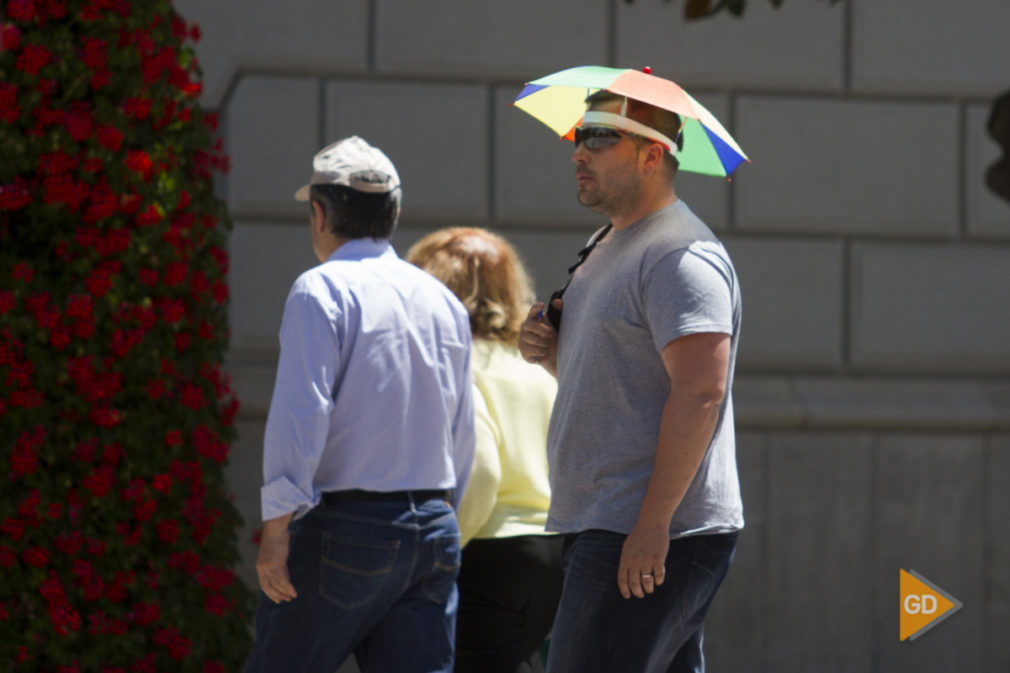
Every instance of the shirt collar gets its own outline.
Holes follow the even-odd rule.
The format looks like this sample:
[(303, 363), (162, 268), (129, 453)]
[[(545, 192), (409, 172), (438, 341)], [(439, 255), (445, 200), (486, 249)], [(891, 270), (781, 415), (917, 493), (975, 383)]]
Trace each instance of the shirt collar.
[(396, 255), (388, 239), (376, 240), (370, 237), (365, 237), (349, 240), (337, 248), (330, 256), (327, 261), (340, 260), (359, 260), (371, 257), (382, 257), (390, 255)]

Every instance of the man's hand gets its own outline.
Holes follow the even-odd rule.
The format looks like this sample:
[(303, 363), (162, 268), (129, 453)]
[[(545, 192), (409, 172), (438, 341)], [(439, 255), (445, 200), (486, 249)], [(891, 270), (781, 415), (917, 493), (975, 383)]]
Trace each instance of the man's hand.
[(290, 581), (287, 565), (290, 539), (288, 525), (292, 514), (265, 521), (256, 564), (259, 586), (268, 597), (276, 603), (289, 601), (297, 597), (297, 593)]
[(629, 598), (633, 595), (639, 598), (651, 593), (665, 581), (665, 562), (669, 548), (669, 531), (664, 527), (646, 528), (637, 524), (623, 544), (617, 580), (619, 589), (624, 598)]
[[(542, 301), (532, 306), (521, 328), (518, 343), (519, 350), (525, 360), (532, 363), (537, 363), (544, 367), (549, 373), (556, 376), (557, 370), (557, 348), (558, 334), (550, 324), (544, 319), (545, 305)], [(561, 310), (562, 304), (561, 299), (556, 299), (553, 304), (555, 308)]]

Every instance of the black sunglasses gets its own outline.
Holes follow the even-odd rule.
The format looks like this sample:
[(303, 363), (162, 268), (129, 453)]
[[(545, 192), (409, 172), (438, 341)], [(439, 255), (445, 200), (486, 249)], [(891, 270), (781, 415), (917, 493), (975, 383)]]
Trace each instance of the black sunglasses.
[(621, 137), (626, 134), (618, 130), (606, 127), (591, 126), (589, 127), (577, 127), (574, 131), (574, 141), (576, 149), (581, 143), (585, 144), (586, 149), (594, 151), (615, 145), (619, 142)]

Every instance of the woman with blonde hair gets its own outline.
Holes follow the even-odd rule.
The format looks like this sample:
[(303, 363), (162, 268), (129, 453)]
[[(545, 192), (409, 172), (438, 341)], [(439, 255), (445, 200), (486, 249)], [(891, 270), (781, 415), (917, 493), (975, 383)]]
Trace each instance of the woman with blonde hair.
[(467, 308), (474, 338), (471, 366), (474, 380), (477, 447), (469, 484), (458, 509), (459, 523), (464, 547), (458, 584), (460, 592), (455, 673), (511, 673), (543, 670), (536, 651), (550, 631), (562, 588), (561, 537), (544, 532), (550, 497), (546, 453), (546, 434), (556, 389), (555, 379), (538, 366), (523, 361), (516, 344), (520, 326), (533, 299), (531, 282), (516, 251), (503, 237), (479, 228), (446, 228), (427, 235), (409, 249), (406, 259), (435, 276), (450, 288)]

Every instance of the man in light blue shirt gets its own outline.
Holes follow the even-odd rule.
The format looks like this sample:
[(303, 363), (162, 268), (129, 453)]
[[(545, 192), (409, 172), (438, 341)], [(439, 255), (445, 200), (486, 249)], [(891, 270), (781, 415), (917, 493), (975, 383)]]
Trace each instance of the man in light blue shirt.
[(470, 329), (467, 311), (446, 286), (398, 257), (389, 242), (400, 212), (401, 192), (398, 174), (387, 156), (356, 136), (332, 144), (315, 154), (312, 180), (294, 196), (310, 204), (311, 243), (321, 264), (300, 275), (288, 295), (280, 332), (281, 354), (264, 439), (263, 533), (257, 564), (261, 594), (256, 620), (256, 642), (246, 672), (334, 671), (351, 652), (365, 671), (452, 671), (460, 546), (454, 507), (464, 490), (473, 458), (474, 436), (470, 373)]

